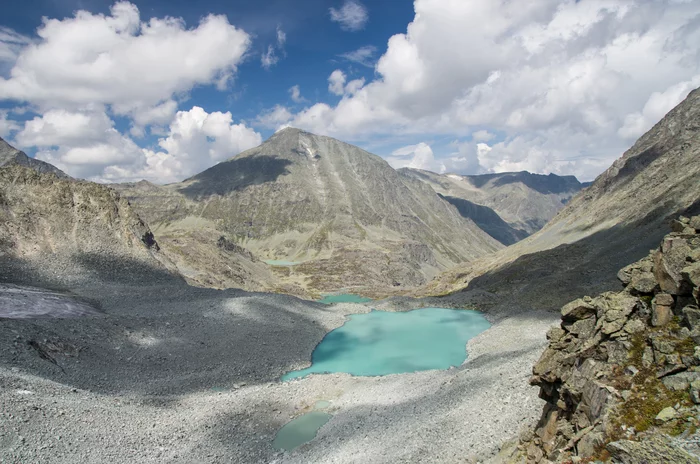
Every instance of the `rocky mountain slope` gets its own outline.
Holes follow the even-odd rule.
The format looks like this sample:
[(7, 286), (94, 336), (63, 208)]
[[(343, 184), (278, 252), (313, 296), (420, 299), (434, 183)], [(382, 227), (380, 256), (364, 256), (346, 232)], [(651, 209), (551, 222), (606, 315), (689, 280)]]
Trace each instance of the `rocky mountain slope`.
[(315, 292), (355, 288), (382, 288), (420, 285), (440, 271), (495, 251), (502, 246), (440, 197), (426, 184), (399, 174), (379, 157), (337, 140), (290, 128), (278, 132), (260, 146), (240, 154), (180, 183), (159, 187), (145, 182), (117, 186), (152, 227), (164, 250), (179, 254), (178, 266), (183, 273), (195, 279), (212, 280), (231, 262), (213, 257), (220, 239), (241, 255), (248, 256), (248, 269), (259, 260), (282, 260), (299, 264), (272, 268), (281, 286), (295, 286)]
[(13, 163), (0, 167), (0, 282), (22, 283), (36, 286), (61, 287), (68, 285), (79, 285), (84, 278), (119, 279), (139, 279), (138, 270), (156, 269), (164, 272), (169, 264), (158, 251), (158, 246), (149, 228), (117, 192), (105, 186), (85, 181), (79, 181), (62, 176), (40, 164), (32, 164), (28, 167)]
[(52, 173), (61, 178), (69, 178), (69, 176), (59, 169), (49, 163), (29, 157), (23, 152), (16, 149), (10, 145), (0, 137), (0, 166), (13, 165), (17, 165), (29, 167), (38, 172), (45, 173)]
[(620, 270), (618, 277), (625, 288), (618, 292), (606, 292), (594, 298), (584, 297), (567, 304), (561, 309), (562, 323), (548, 332), (549, 345), (533, 368), (532, 384), (540, 387), (540, 397), (546, 401), (540, 421), (532, 430), (522, 433), (520, 440), (504, 450), (503, 461), (537, 463), (550, 462), (590, 462), (597, 459), (626, 463), (699, 463), (700, 452), (700, 316), (700, 216), (673, 221), (674, 232), (664, 238), (660, 246), (643, 259)]
[(670, 219), (682, 214), (691, 215), (700, 212), (700, 96), (700, 90), (695, 90), (638, 141), (590, 186), (575, 196), (542, 230), (522, 241), (482, 260), (454, 269), (430, 283), (428, 291), (437, 294), (448, 293), (461, 289), (486, 290), (517, 301), (525, 307), (552, 308), (560, 307), (564, 302), (588, 293), (610, 290), (617, 269), (629, 262), (642, 258), (665, 235)]
[(520, 172), (465, 176), (454, 174), (439, 174), (417, 169), (401, 168), (400, 173), (426, 183), (447, 200), (458, 208), (462, 214), (474, 220), (478, 225), (492, 236), (506, 245), (512, 244), (539, 230), (577, 193), (584, 187), (574, 176), (540, 175), (524, 171)]

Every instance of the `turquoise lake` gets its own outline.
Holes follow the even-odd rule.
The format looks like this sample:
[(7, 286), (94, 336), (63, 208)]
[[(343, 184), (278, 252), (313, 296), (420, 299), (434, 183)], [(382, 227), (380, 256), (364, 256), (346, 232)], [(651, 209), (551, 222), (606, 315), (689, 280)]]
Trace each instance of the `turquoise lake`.
[(460, 366), (466, 359), (466, 345), (467, 341), (490, 327), (490, 323), (478, 311), (437, 308), (425, 308), (406, 312), (387, 312), (374, 310), (369, 313), (352, 315), (344, 325), (328, 333), (312, 353), (312, 365), (308, 368), (287, 373), (282, 377), (282, 381), (302, 377), (314, 373), (347, 373), (357, 376), (376, 376), (436, 369), (447, 369), (452, 366)]
[(265, 260), (264, 262), (269, 265), (276, 266), (294, 266), (302, 263), (300, 262), (296, 262), (284, 260)]
[(328, 304), (337, 303), (364, 303), (372, 301), (372, 299), (353, 294), (336, 294), (334, 295), (324, 295), (323, 299), (319, 300), (320, 303)]
[(296, 418), (285, 425), (279, 430), (273, 442), (273, 447), (277, 449), (288, 451), (293, 449), (313, 439), (316, 435), (319, 429), (330, 420), (331, 415), (327, 413), (319, 411), (313, 411)]

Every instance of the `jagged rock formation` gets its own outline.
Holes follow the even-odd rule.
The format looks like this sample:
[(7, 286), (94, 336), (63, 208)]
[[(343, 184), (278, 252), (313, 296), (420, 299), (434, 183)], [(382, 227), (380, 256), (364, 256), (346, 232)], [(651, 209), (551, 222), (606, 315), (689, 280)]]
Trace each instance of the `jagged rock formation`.
[(126, 199), (110, 188), (95, 183), (60, 177), (53, 171), (43, 172), (16, 163), (0, 167), (0, 281), (50, 287), (60, 287), (77, 284), (87, 275), (105, 280), (139, 278), (139, 273), (152, 269), (165, 270), (169, 264), (158, 251), (158, 244), (149, 228), (132, 209)]
[(520, 172), (477, 175), (438, 174), (428, 171), (402, 167), (398, 172), (428, 184), (445, 199), (456, 206), (465, 217), (471, 218), (484, 230), (505, 245), (510, 245), (541, 229), (570, 199), (584, 187), (574, 176), (540, 175), (524, 171)]
[(41, 173), (52, 173), (61, 178), (69, 178), (69, 176), (62, 171), (49, 163), (29, 157), (23, 152), (16, 149), (10, 145), (0, 137), (0, 166), (13, 165), (17, 165), (29, 167)]
[(665, 234), (670, 220), (680, 215), (694, 215), (700, 213), (700, 96), (700, 90), (695, 90), (642, 137), (589, 187), (578, 194), (539, 232), (493, 255), (450, 271), (431, 282), (426, 291), (435, 294), (449, 293), (465, 288), (498, 293), (518, 302), (519, 306), (557, 309), (565, 302), (584, 294), (612, 290), (616, 271), (625, 264), (642, 258)]
[[(540, 397), (546, 401), (542, 416), (534, 431), (523, 433), (515, 460), (531, 463), (552, 462), (578, 462), (582, 459), (606, 459), (610, 457), (617, 462), (642, 463), (698, 463), (699, 448), (695, 457), (678, 445), (696, 441), (700, 424), (700, 254), (700, 215), (691, 219), (683, 218), (673, 223), (674, 232), (664, 238), (660, 247), (641, 260), (622, 269), (618, 275), (625, 288), (619, 292), (606, 292), (594, 298), (584, 297), (567, 304), (561, 309), (562, 324), (548, 332), (549, 345), (533, 368), (532, 384), (540, 387)], [(693, 439), (685, 442), (667, 437), (663, 433), (686, 438), (693, 434)]]
[[(284, 260), (302, 263), (296, 266), (274, 268), (275, 278), (283, 286), (296, 286), (316, 292), (358, 287), (376, 289), (420, 285), (440, 271), (462, 262), (474, 259), (499, 249), (501, 245), (441, 198), (426, 184), (399, 174), (379, 157), (337, 140), (290, 128), (278, 132), (260, 146), (240, 154), (180, 183), (159, 187), (144, 182), (117, 186), (152, 227), (164, 250), (179, 250), (179, 269), (190, 268), (202, 278), (214, 279), (220, 269), (230, 264), (231, 260), (212, 257), (220, 237), (238, 247), (231, 258), (246, 263), (246, 269), (252, 269), (255, 260)], [(252, 259), (238, 259), (249, 252)]]

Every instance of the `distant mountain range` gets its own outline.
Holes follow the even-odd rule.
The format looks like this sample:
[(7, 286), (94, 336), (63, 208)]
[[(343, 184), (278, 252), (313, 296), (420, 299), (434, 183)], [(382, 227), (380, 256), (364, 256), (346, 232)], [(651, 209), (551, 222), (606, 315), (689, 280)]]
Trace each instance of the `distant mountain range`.
[(485, 231), (505, 245), (510, 245), (526, 237), (540, 229), (577, 193), (585, 186), (573, 176), (542, 175), (523, 172), (476, 175), (439, 174), (422, 170), (403, 168), (398, 172), (421, 181), (431, 186), (438, 194), (456, 207), (462, 215), (471, 219)]

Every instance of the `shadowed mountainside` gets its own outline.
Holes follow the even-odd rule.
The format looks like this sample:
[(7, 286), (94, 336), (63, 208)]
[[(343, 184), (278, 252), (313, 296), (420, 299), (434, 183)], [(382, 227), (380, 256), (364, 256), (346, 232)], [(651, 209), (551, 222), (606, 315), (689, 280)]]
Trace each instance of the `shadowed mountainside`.
[(610, 290), (618, 268), (645, 255), (664, 236), (671, 218), (681, 215), (695, 215), (700, 210), (700, 90), (693, 90), (688, 97), (645, 134), (586, 189), (573, 198), (565, 208), (541, 230), (532, 236), (485, 259), (451, 270), (433, 281), (428, 287), (432, 293), (443, 293), (468, 288), (494, 291), (514, 299), (529, 307), (545, 307), (553, 309), (583, 294)]
[[(437, 192), (460, 209), (463, 215), (472, 219), (483, 229), (504, 244), (509, 245), (539, 230), (577, 193), (584, 187), (574, 176), (565, 176), (533, 174), (525, 171), (520, 172), (477, 175), (438, 174), (428, 171), (409, 168), (403, 168), (398, 171), (407, 176), (419, 180), (429, 185)], [(460, 200), (465, 200), (473, 204), (488, 208), (497, 214), (498, 218), (480, 208), (466, 207)], [(505, 228), (503, 222), (510, 228)]]

